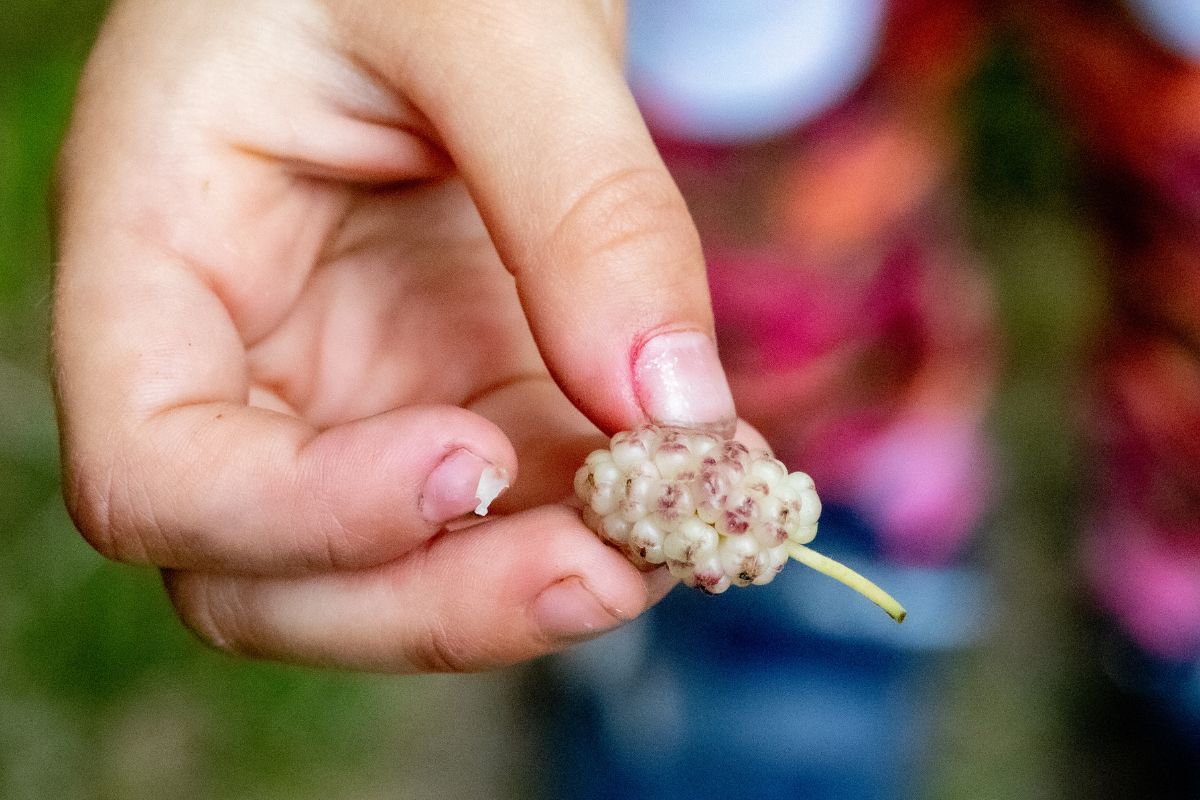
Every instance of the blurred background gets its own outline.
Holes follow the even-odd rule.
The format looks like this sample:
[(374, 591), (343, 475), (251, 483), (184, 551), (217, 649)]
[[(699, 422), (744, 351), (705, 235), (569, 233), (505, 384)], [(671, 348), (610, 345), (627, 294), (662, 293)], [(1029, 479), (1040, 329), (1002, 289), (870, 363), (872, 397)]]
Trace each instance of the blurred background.
[[(6, 0), (0, 12), (0, 798), (243, 798), (534, 797), (531, 778), (550, 754), (536, 746), (518, 702), (528, 684), (523, 670), (471, 677), (385, 677), (337, 674), (236, 660), (205, 649), (176, 624), (154, 571), (106, 563), (75, 534), (60, 501), (55, 428), (46, 368), (51, 265), (47, 188), (76, 78), (106, 4), (97, 0)], [(1155, 734), (1135, 702), (1113, 690), (1103, 673), (1093, 618), (1075, 568), (1074, 547), (1086, 468), (1071, 425), (1082, 354), (1103, 303), (1097, 244), (1079, 197), (1079, 174), (1072, 144), (1036, 83), (1020, 45), (1002, 35), (984, 56), (963, 97), (971, 228), (999, 290), (1006, 345), (999, 399), (989, 425), (1001, 446), (1003, 483), (981, 552), (994, 584), (989, 635), (980, 647), (956, 658), (940, 704), (932, 798), (1164, 797), (1181, 754)]]

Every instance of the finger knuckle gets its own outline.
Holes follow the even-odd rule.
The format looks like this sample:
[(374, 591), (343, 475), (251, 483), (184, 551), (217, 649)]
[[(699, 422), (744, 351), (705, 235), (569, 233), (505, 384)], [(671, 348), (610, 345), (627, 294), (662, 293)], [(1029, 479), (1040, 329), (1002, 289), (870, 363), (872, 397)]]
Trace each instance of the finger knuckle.
[(440, 620), (434, 620), (424, 627), (417, 643), (408, 659), (417, 671), (429, 673), (459, 673), (472, 671), (473, 667), (467, 644), (463, 637), (458, 635)]
[(76, 528), (87, 542), (96, 550), (107, 558), (115, 558), (117, 550), (111, 524), (109, 493), (93, 476), (76, 470), (67, 470), (64, 480), (63, 493), (66, 509)]
[(97, 469), (93, 467), (78, 466), (69, 470), (64, 484), (64, 496), (68, 512), (77, 529), (88, 543), (104, 557), (114, 560), (122, 560), (126, 550), (114, 522), (114, 489), (111, 469)]
[(252, 655), (241, 643), (245, 638), (236, 633), (241, 627), (237, 622), (240, 616), (237, 609), (227, 600), (217, 602), (208, 581), (202, 576), (191, 573), (164, 570), (163, 574), (165, 587), (180, 622), (203, 643), (221, 651), (242, 655)]
[(123, 477), (115, 462), (78, 461), (65, 469), (63, 495), (67, 510), (78, 531), (95, 550), (110, 560), (135, 563), (148, 563), (147, 541), (157, 534), (158, 526), (147, 502), (137, 500), (136, 482), (129, 477)]

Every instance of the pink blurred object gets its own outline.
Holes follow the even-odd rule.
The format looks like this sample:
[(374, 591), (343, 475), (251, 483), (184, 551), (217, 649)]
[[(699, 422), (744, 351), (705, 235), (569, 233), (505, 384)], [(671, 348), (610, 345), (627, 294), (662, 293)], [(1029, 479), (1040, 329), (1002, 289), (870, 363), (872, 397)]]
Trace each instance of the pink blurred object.
[(864, 256), (850, 269), (819, 267), (797, 255), (735, 253), (715, 256), (709, 261), (719, 338), (741, 414), (758, 427), (785, 462), (812, 473), (827, 499), (854, 507), (877, 529), (880, 547), (893, 562), (928, 565), (946, 563), (959, 553), (985, 512), (992, 473), (990, 445), (982, 429), (996, 357), (990, 309), (972, 280), (952, 280), (949, 273), (963, 273), (962, 260), (954, 265), (934, 254), (931, 235), (921, 245), (902, 237), (885, 256)]
[(1165, 330), (1154, 330), (1129, 322), (1114, 327), (1095, 368), (1095, 386), (1087, 416), (1098, 457), (1096, 512), (1083, 546), (1086, 573), (1100, 603), (1142, 647), (1168, 660), (1200, 657), (1200, 493), (1195, 489), (1200, 463), (1200, 369), (1192, 349)]
[(847, 342), (877, 339), (909, 317), (918, 269), (911, 251), (900, 250), (886, 257), (866, 256), (852, 269), (833, 269), (797, 253), (739, 252), (711, 253), (709, 279), (713, 302), (718, 310), (724, 353), (738, 362), (739, 367), (775, 372), (801, 366), (844, 347)]
[(880, 533), (882, 550), (895, 562), (913, 564), (941, 564), (953, 558), (978, 524), (988, 505), (993, 476), (992, 457), (977, 425), (936, 418), (914, 418), (900, 420), (866, 444), (861, 453), (854, 504)]
[(1099, 603), (1141, 647), (1162, 658), (1181, 661), (1200, 657), (1200, 557), (1193, 547), (1185, 546), (1151, 525), (1144, 515), (1125, 509), (1108, 508), (1094, 523), (1084, 542), (1083, 559), (1088, 579), (1096, 587)]

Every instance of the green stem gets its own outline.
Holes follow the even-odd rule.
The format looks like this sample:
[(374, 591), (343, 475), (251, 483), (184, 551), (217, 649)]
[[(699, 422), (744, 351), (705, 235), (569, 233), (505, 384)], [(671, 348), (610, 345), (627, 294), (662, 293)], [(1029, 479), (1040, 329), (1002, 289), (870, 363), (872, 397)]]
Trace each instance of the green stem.
[(903, 622), (907, 612), (894, 598), (868, 579), (846, 566), (804, 545), (793, 542), (788, 542), (788, 553), (793, 559), (850, 587), (879, 606), (898, 623)]

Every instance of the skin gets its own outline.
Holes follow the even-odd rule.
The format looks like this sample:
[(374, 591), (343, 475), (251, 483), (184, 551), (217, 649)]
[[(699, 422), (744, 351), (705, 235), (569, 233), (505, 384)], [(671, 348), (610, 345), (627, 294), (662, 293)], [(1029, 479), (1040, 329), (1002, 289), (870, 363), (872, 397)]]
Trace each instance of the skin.
[[(181, 620), (207, 641), (233, 652), (305, 663), (389, 671), (476, 670), (534, 658), (637, 616), (671, 587), (662, 570), (644, 576), (599, 541), (560, 500), (576, 465), (600, 435), (645, 420), (631, 363), (642, 343), (661, 330), (713, 333), (703, 262), (692, 221), (651, 142), (621, 75), (622, 8), (593, 0), (366, 1), (128, 0), (115, 4), (86, 69), (60, 164), (54, 341), (67, 503), (83, 535), (108, 558), (159, 566)], [(464, 450), (518, 477), (479, 525), (438, 518), (422, 487), (446, 456)]]

